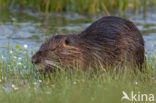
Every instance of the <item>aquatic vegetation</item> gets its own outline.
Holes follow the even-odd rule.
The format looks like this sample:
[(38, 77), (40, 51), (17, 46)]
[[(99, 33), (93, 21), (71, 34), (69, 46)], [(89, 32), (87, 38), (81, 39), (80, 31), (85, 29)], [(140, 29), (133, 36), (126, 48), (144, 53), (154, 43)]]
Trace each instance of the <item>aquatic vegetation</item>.
[[(104, 71), (99, 71), (95, 73), (91, 72), (82, 72), (76, 69), (74, 70), (70, 70), (64, 71), (63, 69), (50, 74), (44, 75), (38, 72), (34, 66), (31, 63), (30, 57), (31, 53), (28, 49), (29, 47), (25, 45), (21, 46), (18, 45), (14, 47), (9, 47), (7, 52), (0, 55), (0, 103), (39, 103), (50, 103), (54, 102), (65, 103), (72, 103), (74, 102), (79, 103), (83, 102), (88, 103), (95, 103), (106, 102), (112, 103), (116, 102), (119, 103), (121, 102), (122, 92), (131, 93), (133, 91), (139, 95), (142, 93), (149, 94), (156, 94), (156, 86), (155, 88), (156, 82), (156, 63), (155, 65), (156, 60), (156, 56), (150, 56), (147, 60), (147, 72), (141, 73), (143, 72), (138, 71), (134, 73), (134, 72), (126, 68), (125, 71), (120, 71), (117, 73), (114, 71), (102, 72)], [(124, 100), (125, 103), (129, 102), (128, 100)]]
[(122, 13), (123, 11), (132, 10), (137, 11), (137, 10), (141, 11), (146, 12), (146, 8), (147, 6), (151, 6), (156, 4), (156, 1), (154, 0), (0, 0), (0, 7), (3, 8), (17, 8), (20, 10), (29, 8), (30, 9), (34, 10), (43, 11), (46, 13), (51, 12), (51, 13), (56, 12), (72, 12), (87, 13), (91, 14), (93, 13), (104, 12), (108, 15), (111, 15), (108, 13), (112, 10), (118, 9), (119, 13)]

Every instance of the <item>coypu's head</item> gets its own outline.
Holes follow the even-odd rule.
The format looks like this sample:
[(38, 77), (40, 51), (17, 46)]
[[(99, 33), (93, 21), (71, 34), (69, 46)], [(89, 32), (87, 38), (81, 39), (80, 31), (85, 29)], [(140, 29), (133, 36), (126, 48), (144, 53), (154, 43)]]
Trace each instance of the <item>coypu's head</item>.
[(32, 57), (32, 62), (38, 69), (43, 70), (52, 70), (56, 68), (64, 67), (68, 67), (72, 65), (73, 63), (77, 63), (81, 61), (82, 54), (81, 51), (78, 38), (80, 38), (76, 35), (55, 35), (48, 39), (42, 44), (40, 48)]

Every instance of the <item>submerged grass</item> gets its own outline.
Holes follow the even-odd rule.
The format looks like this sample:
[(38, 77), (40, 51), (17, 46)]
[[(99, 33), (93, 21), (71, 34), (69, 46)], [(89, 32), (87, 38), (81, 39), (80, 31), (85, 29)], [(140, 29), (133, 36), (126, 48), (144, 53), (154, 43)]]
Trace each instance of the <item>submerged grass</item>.
[(15, 7), (21, 10), (21, 9), (25, 9), (28, 8), (34, 10), (43, 11), (47, 13), (49, 12), (53, 13), (54, 12), (75, 12), (84, 13), (89, 13), (90, 14), (100, 12), (105, 12), (108, 16), (109, 14), (110, 16), (109, 11), (113, 10), (118, 9), (119, 13), (120, 13), (123, 11), (131, 10), (138, 11), (136, 10), (141, 10), (144, 12), (146, 12), (146, 8), (147, 6), (151, 6), (156, 5), (156, 0), (0, 0), (0, 7), (3, 8), (13, 8)]
[(111, 71), (105, 72), (101, 71), (94, 73), (89, 71), (85, 72), (82, 72), (76, 69), (64, 71), (63, 69), (60, 71), (56, 71), (56, 74), (52, 73), (47, 76), (39, 73), (32, 65), (30, 61), (30, 57), (27, 50), (16, 45), (16, 48), (8, 50), (8, 52), (0, 56), (0, 103), (119, 103), (123, 102), (128, 103), (130, 102), (127, 100), (121, 101), (121, 97), (123, 96), (122, 91), (125, 91), (129, 96), (132, 90), (137, 94), (141, 94), (141, 93), (149, 95), (150, 94), (154, 94), (156, 97), (156, 56), (149, 57), (147, 68), (147, 72), (142, 73), (138, 71), (135, 73), (127, 68), (124, 73), (123, 71), (116, 73), (115, 71)]

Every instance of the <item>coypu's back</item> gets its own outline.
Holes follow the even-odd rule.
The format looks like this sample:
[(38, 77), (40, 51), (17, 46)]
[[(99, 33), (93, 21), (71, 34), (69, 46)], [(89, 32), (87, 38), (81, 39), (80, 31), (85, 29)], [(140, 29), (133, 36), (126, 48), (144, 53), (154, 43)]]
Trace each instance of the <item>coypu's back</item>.
[(108, 17), (103, 17), (93, 23), (82, 32), (79, 34), (82, 36), (86, 36), (99, 35), (103, 35), (109, 38), (113, 38), (117, 36), (118, 35), (126, 35), (133, 36), (131, 35), (138, 36), (138, 38), (142, 39), (142, 43), (144, 43), (143, 39), (140, 32), (139, 31), (134, 24), (130, 21), (122, 18), (111, 16), (106, 16)]
[[(90, 39), (90, 45), (91, 46), (87, 45), (89, 47), (93, 47), (95, 48), (91, 50), (93, 54), (99, 55), (97, 56), (93, 56), (97, 59), (95, 60), (103, 60), (102, 64), (105, 64), (107, 61), (107, 64), (116, 66), (120, 64), (123, 64), (123, 62), (128, 62), (132, 65), (137, 65), (140, 69), (144, 62), (145, 58), (144, 41), (142, 36), (140, 32), (134, 24), (130, 21), (122, 18), (112, 16), (108, 16), (100, 19), (91, 24), (91, 25), (78, 35), (82, 38), (80, 39), (87, 39), (83, 41), (89, 41)], [(99, 50), (101, 47), (103, 50)]]

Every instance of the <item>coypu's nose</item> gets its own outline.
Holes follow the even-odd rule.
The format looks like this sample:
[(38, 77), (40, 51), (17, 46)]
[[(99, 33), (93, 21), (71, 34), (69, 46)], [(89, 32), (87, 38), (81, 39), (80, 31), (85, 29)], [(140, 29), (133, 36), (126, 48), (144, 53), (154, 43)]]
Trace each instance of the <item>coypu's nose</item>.
[(41, 61), (34, 56), (36, 55), (32, 56), (31, 60), (32, 64), (36, 64), (41, 63), (39, 62)]

